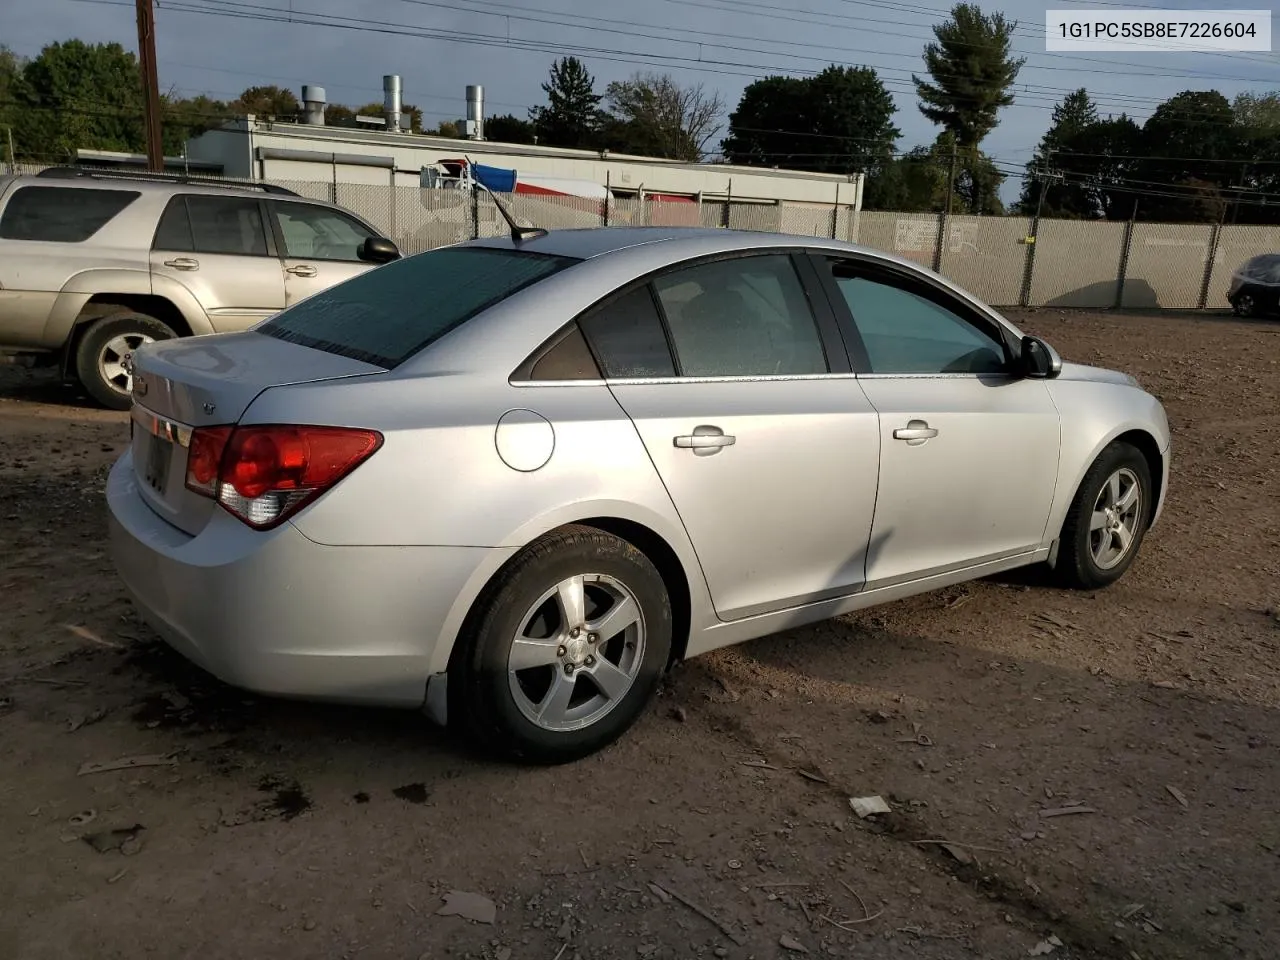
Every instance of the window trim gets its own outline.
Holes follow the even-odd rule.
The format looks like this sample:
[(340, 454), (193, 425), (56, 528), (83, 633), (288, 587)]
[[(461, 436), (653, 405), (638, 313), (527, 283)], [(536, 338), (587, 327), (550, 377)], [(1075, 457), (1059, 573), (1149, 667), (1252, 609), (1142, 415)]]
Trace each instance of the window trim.
[(7, 214), (15, 199), (27, 190), (51, 192), (61, 190), (73, 193), (79, 193), (88, 190), (98, 193), (109, 193), (122, 195), (128, 198), (120, 208), (94, 230), (79, 240), (38, 239), (0, 236), (0, 241), (15, 243), (40, 243), (76, 245), (86, 243), (91, 240), (120, 216), (142, 196), (142, 191), (99, 186), (87, 187), (76, 187), (65, 184), (57, 185), (49, 183), (18, 183), (15, 189), (6, 195), (3, 207), (0, 211), (0, 220)]
[[(818, 271), (806, 260), (811, 251), (804, 247), (781, 246), (741, 249), (699, 255), (654, 269), (608, 292), (581, 310), (566, 324), (545, 340), (507, 378), (511, 386), (580, 386), (608, 384), (652, 384), (774, 381), (848, 378), (856, 373), (838, 323), (838, 315), (832, 308), (829, 295)], [(653, 282), (666, 275), (708, 263), (753, 257), (780, 255), (789, 259), (812, 312), (816, 330), (828, 367), (828, 372), (817, 374), (746, 375), (708, 377), (683, 375), (663, 305)], [(639, 286), (647, 286), (659, 316), (675, 376), (611, 378), (604, 375), (605, 367), (591, 338), (582, 331), (602, 376), (600, 380), (536, 381), (523, 376), (543, 354), (562, 339), (565, 329), (614, 301), (633, 293)]]
[[(899, 378), (926, 379), (1022, 379), (1017, 362), (1018, 350), (1017, 339), (1005, 325), (928, 276), (893, 263), (842, 251), (816, 249), (809, 251), (812, 265), (836, 315), (858, 378), (870, 379)], [(1001, 344), (1006, 370), (986, 373), (958, 372), (873, 372), (869, 355), (851, 310), (831, 270), (825, 268), (828, 260), (839, 260), (853, 268), (863, 278), (920, 296), (956, 315), (959, 319)]]
[[(207, 256), (232, 257), (260, 260), (268, 259), (281, 260), (277, 253), (278, 248), (273, 231), (269, 227), (268, 212), (265, 202), (259, 198), (197, 193), (174, 193), (166, 204), (156, 222), (150, 250), (162, 252), (164, 248), (155, 246), (160, 225), (172, 204), (181, 201), (186, 209), (188, 225), (191, 232), (192, 251), (172, 251), (183, 253), (189, 252), (193, 257)], [(214, 252), (200, 250), (195, 240), (194, 225), (190, 212), (189, 200), (193, 198), (254, 203), (258, 208), (266, 250), (266, 254), (246, 253)]]
[(289, 254), (286, 238), (277, 218), (277, 209), (281, 207), (287, 208), (292, 206), (313, 207), (352, 220), (370, 232), (371, 236), (381, 238), (383, 233), (353, 214), (322, 202), (309, 200), (289, 201), (273, 198), (267, 202), (270, 209), (270, 230), (275, 240), (275, 246), (278, 251), (280, 260), (313, 260), (317, 262), (348, 263), (377, 265), (357, 257), (352, 260), (294, 256)]

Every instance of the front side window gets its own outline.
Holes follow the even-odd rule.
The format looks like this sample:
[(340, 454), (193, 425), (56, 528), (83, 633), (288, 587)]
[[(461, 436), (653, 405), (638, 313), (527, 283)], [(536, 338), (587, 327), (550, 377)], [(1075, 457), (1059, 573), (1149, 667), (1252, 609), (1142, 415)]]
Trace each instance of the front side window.
[(666, 318), (681, 375), (693, 377), (752, 376), (789, 376), (825, 373), (829, 370), (819, 331), (804, 289), (789, 255), (773, 254), (714, 261), (680, 269), (654, 280), (654, 285)]
[(396, 261), (359, 275), (313, 295), (278, 314), (255, 329), (263, 334), (391, 369), (460, 324), (519, 291), (579, 261), (571, 258), (533, 254), (519, 251), (468, 247), (448, 247)]
[(212, 196), (189, 195), (185, 199), (194, 245), (194, 253), (250, 256), (268, 256), (268, 248), (260, 203), (255, 199), (248, 199)]
[(361, 244), (375, 234), (354, 219), (331, 209), (307, 204), (281, 202), (273, 205), (284, 241), (286, 257), (296, 259), (358, 261)]
[(0, 239), (71, 243), (78, 243), (88, 240), (139, 196), (136, 191), (36, 186), (24, 186), (13, 192), (0, 219)]
[(865, 276), (855, 268), (836, 265), (834, 269), (836, 283), (852, 315), (854, 323), (866, 349), (872, 374), (900, 374), (1001, 373), (1007, 369), (1004, 346), (996, 337), (938, 301), (941, 297), (928, 297), (889, 280)]

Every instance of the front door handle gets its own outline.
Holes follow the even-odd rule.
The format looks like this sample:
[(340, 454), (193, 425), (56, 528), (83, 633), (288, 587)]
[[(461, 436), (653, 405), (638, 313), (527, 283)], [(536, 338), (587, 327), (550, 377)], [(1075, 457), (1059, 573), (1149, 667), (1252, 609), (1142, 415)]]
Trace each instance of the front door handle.
[(194, 271), (199, 269), (199, 262), (192, 258), (180, 257), (164, 261), (164, 265), (178, 270), (189, 271)]
[(938, 435), (938, 430), (929, 426), (925, 420), (912, 419), (905, 428), (898, 428), (893, 431), (893, 438), (900, 440), (904, 440), (910, 445), (919, 445)]
[(724, 434), (720, 428), (710, 425), (698, 425), (690, 435), (683, 435), (674, 437), (674, 444), (676, 448), (692, 449), (697, 456), (705, 456), (718, 453), (720, 449), (736, 443), (736, 437)]
[(314, 266), (308, 265), (298, 265), (286, 268), (286, 272), (301, 277), (315, 277), (318, 271)]

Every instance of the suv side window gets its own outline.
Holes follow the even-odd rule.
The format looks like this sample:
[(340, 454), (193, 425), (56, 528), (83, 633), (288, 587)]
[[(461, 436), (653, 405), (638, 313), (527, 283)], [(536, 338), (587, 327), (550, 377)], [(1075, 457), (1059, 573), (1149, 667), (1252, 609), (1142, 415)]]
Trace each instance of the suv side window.
[(222, 254), (263, 257), (269, 255), (264, 222), (259, 201), (255, 199), (196, 195), (174, 197), (166, 211), (157, 230), (154, 246), (160, 249), (210, 254)]
[(829, 367), (819, 330), (804, 288), (789, 254), (767, 254), (718, 260), (678, 269), (655, 280), (654, 285), (664, 312), (682, 377), (785, 376), (828, 373)]
[(364, 241), (375, 234), (353, 218), (334, 210), (310, 204), (291, 202), (273, 202), (273, 208), (283, 237), (286, 258), (347, 261), (359, 261), (359, 248)]
[(950, 304), (944, 294), (870, 268), (837, 261), (831, 263), (835, 282), (852, 315), (853, 321), (867, 352), (872, 374), (948, 374), (952, 373), (995, 374), (1007, 371), (1005, 347), (995, 334), (971, 318), (962, 303)]
[(152, 245), (153, 249), (176, 252), (194, 252), (195, 248), (190, 218), (187, 209), (185, 196), (175, 196), (169, 202), (160, 219)]
[(136, 191), (62, 187), (24, 186), (13, 192), (0, 219), (0, 239), (71, 243), (85, 242), (141, 195)]
[(579, 324), (603, 370), (605, 378), (671, 378), (677, 373), (651, 288), (647, 285), (642, 285), (621, 296), (607, 301), (583, 315)]

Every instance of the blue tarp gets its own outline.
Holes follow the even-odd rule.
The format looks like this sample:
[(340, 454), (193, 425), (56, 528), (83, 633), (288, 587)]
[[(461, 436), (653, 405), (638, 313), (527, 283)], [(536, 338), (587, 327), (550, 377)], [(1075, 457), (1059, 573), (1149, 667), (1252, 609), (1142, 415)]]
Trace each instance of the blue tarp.
[(511, 193), (515, 192), (516, 176), (516, 170), (473, 164), (472, 169), (472, 176), (479, 183), (495, 193)]

